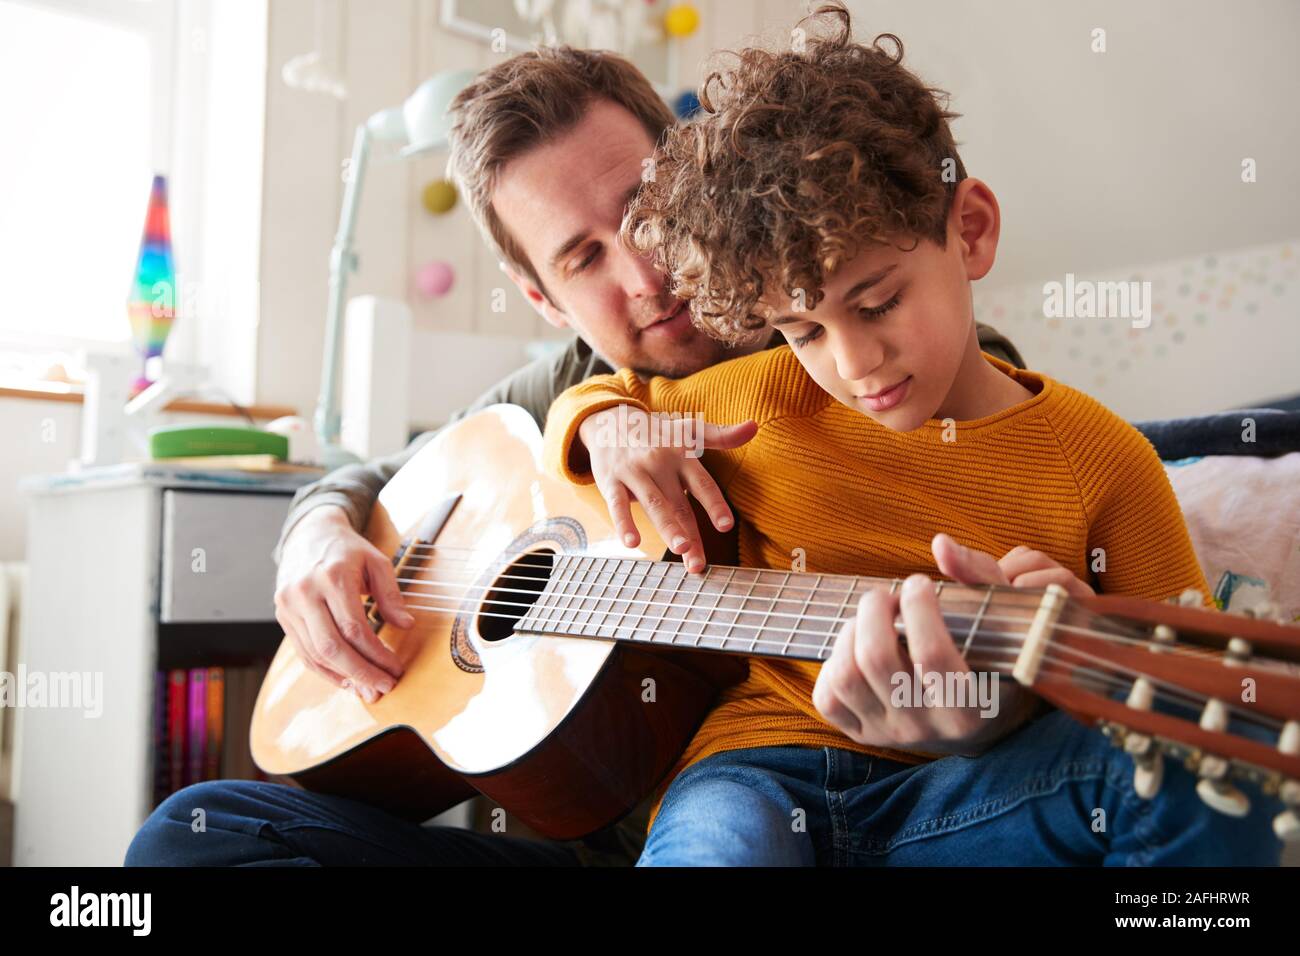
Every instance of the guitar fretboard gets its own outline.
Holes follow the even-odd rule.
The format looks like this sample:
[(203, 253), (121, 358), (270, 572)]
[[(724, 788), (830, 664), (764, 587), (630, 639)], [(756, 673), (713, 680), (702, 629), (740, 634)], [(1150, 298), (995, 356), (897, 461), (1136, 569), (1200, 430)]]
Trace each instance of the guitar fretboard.
[[(825, 660), (844, 623), (854, 617), (859, 599), (870, 587), (886, 587), (896, 593), (901, 581), (855, 576), (710, 565), (703, 574), (688, 575), (682, 563), (574, 554), (557, 554), (550, 578), (535, 603), (514, 628), (517, 632), (649, 643), (806, 660)], [(962, 586), (938, 580), (935, 584), (946, 623), (965, 653), (977, 634), (989, 632), (988, 616), (999, 589)], [(1021, 595), (1014, 626), (996, 628), (1007, 635), (1023, 634), (1028, 621)]]

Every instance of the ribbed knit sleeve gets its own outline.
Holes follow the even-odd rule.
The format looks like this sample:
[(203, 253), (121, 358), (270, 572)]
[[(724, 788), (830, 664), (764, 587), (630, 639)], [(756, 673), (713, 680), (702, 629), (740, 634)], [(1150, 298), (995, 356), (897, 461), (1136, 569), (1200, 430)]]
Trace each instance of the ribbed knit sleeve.
[[(612, 375), (595, 376), (563, 392), (550, 408), (545, 431), (544, 468), (577, 484), (590, 484), (593, 480), (586, 455), (578, 442), (578, 429), (588, 416), (623, 403), (646, 412), (701, 414), (707, 423), (723, 425), (737, 424), (753, 418), (760, 426), (777, 416), (813, 414), (834, 400), (812, 382), (786, 346), (726, 361), (682, 380), (659, 377), (644, 379), (629, 368)], [(726, 453), (708, 454), (705, 465), (732, 457)]]
[(1139, 431), (1084, 393), (1068, 392), (1052, 422), (1066, 456), (1073, 465), (1088, 526), (1086, 558), (1096, 591), (1163, 600), (1176, 596), (1190, 587), (1201, 591), (1206, 606), (1213, 606), (1210, 590), (1194, 552), (1183, 515), (1164, 468), (1153, 446)]

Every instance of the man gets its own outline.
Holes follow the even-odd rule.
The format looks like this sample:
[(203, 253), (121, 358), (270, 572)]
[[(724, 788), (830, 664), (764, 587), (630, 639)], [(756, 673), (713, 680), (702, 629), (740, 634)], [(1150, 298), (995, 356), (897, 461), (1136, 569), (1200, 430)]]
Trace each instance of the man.
[[(764, 347), (765, 342), (729, 348), (694, 328), (684, 302), (671, 296), (649, 259), (633, 253), (617, 239), (626, 207), (647, 174), (656, 142), (673, 121), (672, 113), (633, 65), (611, 54), (557, 47), (518, 55), (485, 71), (453, 102), (452, 164), (458, 184), (482, 233), (525, 298), (552, 325), (578, 333), (563, 350), (525, 367), (497, 385), (452, 420), (502, 401), (525, 407), (541, 427), (553, 398), (579, 381), (623, 367), (677, 378)], [(587, 842), (550, 843), (443, 827), (420, 827), (359, 803), (256, 781), (209, 781), (172, 794), (150, 817), (128, 851), (127, 864), (496, 863), (629, 864), (635, 861), (645, 834), (644, 811)], [(387, 622), (409, 628), (390, 560), (361, 536), (377, 494), (397, 470), (436, 433), (428, 431), (395, 456), (337, 470), (296, 493), (273, 555), (277, 563), (276, 617), (311, 669), (371, 702), (389, 691), (402, 676), (399, 661), (366, 625), (359, 595), (370, 592)], [(1024, 364), (1013, 346), (989, 327), (979, 328), (983, 349), (1020, 367)], [(195, 806), (206, 809), (207, 832), (194, 834), (189, 826)]]

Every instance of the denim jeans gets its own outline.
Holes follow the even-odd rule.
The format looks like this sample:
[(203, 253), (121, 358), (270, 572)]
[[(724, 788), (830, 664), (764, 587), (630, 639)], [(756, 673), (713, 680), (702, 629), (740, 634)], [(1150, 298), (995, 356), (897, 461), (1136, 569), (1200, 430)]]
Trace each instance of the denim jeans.
[(1152, 800), (1144, 800), (1133, 791), (1133, 759), (1101, 734), (1054, 710), (1012, 733), (976, 759), (954, 755), (921, 765), (911, 765), (837, 748), (765, 747), (726, 751), (695, 763), (679, 774), (668, 788), (638, 865), (1277, 865), (1283, 847), (1272, 831), (1271, 818), (1283, 809), (1280, 801), (1243, 786), (1252, 802), (1248, 816), (1233, 819), (1209, 809), (1195, 792), (1195, 775), (1166, 756), (1163, 786)]
[[(486, 865), (579, 865), (581, 859), (571, 845), (441, 826), (421, 826), (361, 802), (309, 792), (281, 784), (240, 780), (217, 780), (190, 785), (166, 798), (153, 812), (134, 838), (124, 859), (127, 866)], [(195, 820), (202, 820), (203, 828), (196, 830)]]

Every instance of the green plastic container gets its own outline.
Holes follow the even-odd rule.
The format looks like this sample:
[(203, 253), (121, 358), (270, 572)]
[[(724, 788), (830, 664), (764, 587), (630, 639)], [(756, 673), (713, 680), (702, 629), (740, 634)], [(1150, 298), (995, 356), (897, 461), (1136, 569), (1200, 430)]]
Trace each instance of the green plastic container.
[(289, 447), (287, 436), (255, 428), (239, 427), (201, 427), (182, 425), (153, 428), (149, 433), (150, 454), (153, 459), (163, 459), (202, 456), (273, 454), (280, 460), (287, 460)]

